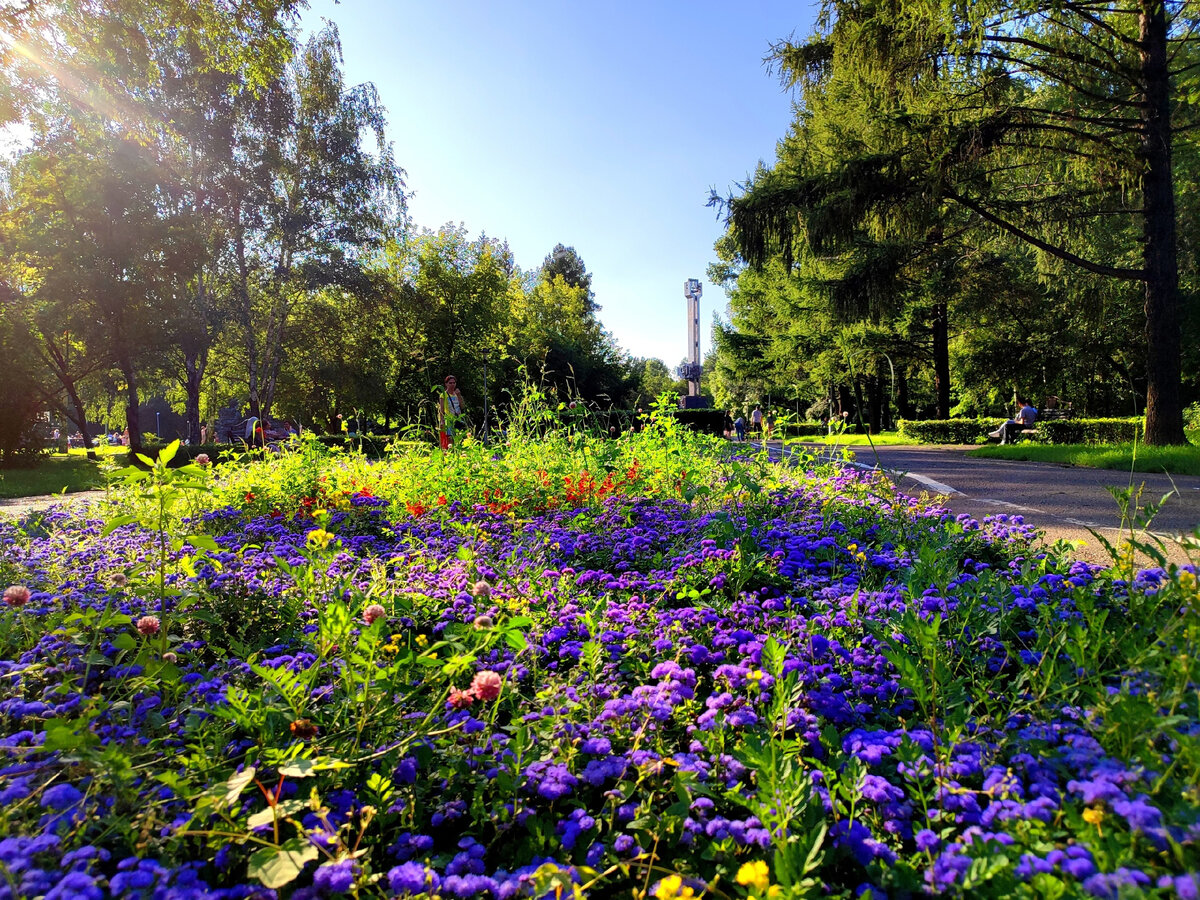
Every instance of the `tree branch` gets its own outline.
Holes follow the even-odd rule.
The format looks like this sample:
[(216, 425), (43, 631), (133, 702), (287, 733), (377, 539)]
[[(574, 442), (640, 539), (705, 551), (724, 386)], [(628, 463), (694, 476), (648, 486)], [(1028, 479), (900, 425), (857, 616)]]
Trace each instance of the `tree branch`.
[(1106, 266), (1081, 257), (1065, 249), (1051, 244), (1017, 226), (998, 217), (976, 202), (953, 191), (946, 191), (945, 196), (977, 214), (985, 220), (1041, 250), (1092, 273), (1123, 280), (1136, 281), (1145, 280), (1146, 275), (1145, 270)]

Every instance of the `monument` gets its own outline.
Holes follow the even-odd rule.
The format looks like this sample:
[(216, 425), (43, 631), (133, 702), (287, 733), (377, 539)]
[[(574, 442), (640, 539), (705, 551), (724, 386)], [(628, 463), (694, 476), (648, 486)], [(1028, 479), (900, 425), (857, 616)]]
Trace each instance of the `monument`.
[(686, 408), (706, 408), (710, 405), (708, 398), (700, 396), (700, 381), (702, 370), (700, 351), (700, 298), (702, 294), (702, 287), (699, 280), (693, 278), (684, 282), (684, 295), (687, 301), (688, 338), (689, 343), (688, 360), (677, 369), (677, 375), (688, 380), (688, 395), (681, 398), (681, 407)]

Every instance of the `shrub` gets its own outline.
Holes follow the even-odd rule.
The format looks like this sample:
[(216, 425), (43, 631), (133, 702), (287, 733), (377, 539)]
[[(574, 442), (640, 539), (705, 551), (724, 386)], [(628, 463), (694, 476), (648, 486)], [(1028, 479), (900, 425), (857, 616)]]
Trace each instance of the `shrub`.
[(1141, 438), (1144, 428), (1144, 419), (1140, 417), (1118, 418), (1075, 418), (1038, 421), (1033, 439), (1040, 443), (1057, 444), (1106, 444), (1127, 443)]
[(899, 431), (902, 436), (922, 443), (941, 444), (970, 444), (985, 443), (989, 432), (995, 429), (996, 423), (995, 419), (972, 418), (912, 421), (902, 419), (899, 424)]
[(1200, 402), (1192, 404), (1185, 408), (1184, 413), (1184, 419), (1185, 429), (1190, 430), (1200, 430)]
[(674, 411), (674, 415), (679, 422), (693, 431), (719, 436), (723, 436), (727, 430), (731, 428), (731, 421), (724, 410), (710, 409), (679, 409)]

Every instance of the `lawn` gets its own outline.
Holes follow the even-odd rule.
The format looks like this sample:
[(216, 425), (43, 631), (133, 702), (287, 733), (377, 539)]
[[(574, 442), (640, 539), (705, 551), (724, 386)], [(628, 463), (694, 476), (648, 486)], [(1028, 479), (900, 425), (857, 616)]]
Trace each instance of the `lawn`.
[(828, 446), (868, 446), (872, 443), (877, 446), (892, 445), (912, 445), (917, 443), (894, 432), (884, 432), (876, 435), (845, 434), (788, 439), (789, 443), (804, 444), (820, 444)]
[[(1103, 445), (1087, 445), (1081, 444), (1053, 445), (1023, 442), (1012, 445), (991, 445), (968, 451), (969, 455), (986, 458), (1022, 460), (1076, 465), (1127, 471), (1167, 473), (1183, 475), (1200, 475), (1200, 447), (1196, 443), (1182, 447), (1151, 447), (1131, 444)], [(1200, 436), (1194, 434), (1189, 437), (1195, 442)]]
[(87, 459), (81, 450), (78, 454), (57, 454), (44, 458), (35, 469), (0, 469), (0, 498), (8, 499), (59, 493), (65, 490), (69, 493), (103, 487), (104, 482), (97, 463)]
[(0, 772), (0, 896), (245, 897), (560, 897), (742, 898), (944, 896), (1194, 896), (1200, 864), (1200, 715), (1200, 596), (1194, 571), (1108, 571), (1047, 553), (1019, 520), (999, 515), (979, 523), (897, 494), (877, 476), (814, 461), (784, 467), (656, 415), (643, 431), (608, 440), (544, 416), (527, 432), (514, 422), (503, 447), (411, 448), (379, 462), (310, 445), (218, 473), (199, 465), (132, 473), (108, 505), (0, 524), (0, 670), (0, 733), (9, 761)]

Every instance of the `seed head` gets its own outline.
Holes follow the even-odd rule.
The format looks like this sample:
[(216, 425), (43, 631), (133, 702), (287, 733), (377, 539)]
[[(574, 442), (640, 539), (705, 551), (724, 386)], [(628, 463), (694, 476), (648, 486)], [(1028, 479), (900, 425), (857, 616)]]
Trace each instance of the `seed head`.
[(481, 580), (474, 584), (471, 591), (472, 595), (478, 598), (487, 599), (491, 597), (492, 590), (490, 584)]
[(144, 616), (137, 620), (136, 627), (139, 633), (144, 636), (151, 636), (157, 634), (160, 630), (161, 625), (159, 617), (154, 616)]
[(368, 627), (378, 620), (386, 617), (386, 609), (380, 604), (370, 604), (365, 609), (363, 613), (363, 618)]

